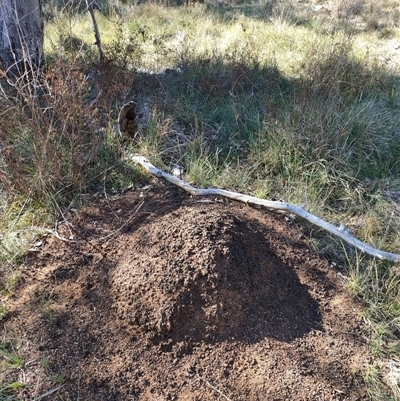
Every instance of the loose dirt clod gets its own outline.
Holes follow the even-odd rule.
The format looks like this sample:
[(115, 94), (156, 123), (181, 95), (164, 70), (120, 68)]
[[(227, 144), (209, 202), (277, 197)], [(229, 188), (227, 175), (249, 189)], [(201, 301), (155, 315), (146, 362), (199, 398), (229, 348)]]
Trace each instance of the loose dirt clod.
[[(174, 188), (158, 186), (144, 196), (138, 191), (100, 200), (72, 219), (70, 223), (78, 242), (73, 244), (49, 238), (39, 252), (28, 257), (23, 274), (23, 283), (10, 303), (11, 314), (4, 324), (7, 333), (30, 342), (24, 349), (30, 367), (24, 373), (25, 387), (20, 395), (22, 399), (31, 399), (56, 386), (50, 378), (63, 377), (65, 382), (58, 395), (71, 400), (323, 400), (362, 400), (368, 398), (361, 378), (362, 368), (370, 361), (360, 333), (359, 309), (327, 262), (311, 252), (305, 241), (299, 239), (295, 228), (281, 216), (234, 203), (211, 199), (211, 203), (200, 203)], [(136, 214), (130, 218), (143, 199), (144, 203)], [(50, 362), (45, 367), (43, 357)]]

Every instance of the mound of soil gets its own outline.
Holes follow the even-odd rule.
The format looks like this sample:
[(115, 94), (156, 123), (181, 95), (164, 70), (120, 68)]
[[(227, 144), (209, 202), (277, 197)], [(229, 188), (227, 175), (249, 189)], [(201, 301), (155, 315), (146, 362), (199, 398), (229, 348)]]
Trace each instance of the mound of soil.
[[(176, 189), (159, 184), (152, 188), (133, 190), (118, 196), (101, 198), (59, 228), (60, 234), (67, 237), (73, 234), (77, 242), (62, 241), (49, 236), (38, 252), (30, 254), (24, 266), (20, 287), (9, 302), (11, 313), (3, 323), (8, 338), (18, 338), (23, 344), (25, 364), (21, 369), (25, 385), (19, 396), (27, 401), (48, 393), (49, 399), (95, 400), (368, 400), (360, 373), (370, 360), (360, 330), (359, 308), (327, 261), (312, 253), (292, 222), (280, 215), (220, 199), (192, 198)], [(13, 372), (6, 380), (17, 379), (21, 372)]]
[(137, 230), (138, 241), (133, 249), (129, 249), (111, 275), (112, 288), (118, 317), (131, 326), (134, 332), (140, 332), (151, 339), (171, 338), (175, 341), (203, 341), (212, 342), (233, 339), (249, 342), (256, 342), (266, 336), (288, 341), (301, 336), (318, 326), (320, 320), (318, 305), (298, 279), (294, 272), (282, 263), (270, 248), (265, 232), (266, 228), (256, 221), (251, 221), (228, 210), (214, 210), (209, 205), (200, 207), (182, 207), (172, 213), (150, 222)]

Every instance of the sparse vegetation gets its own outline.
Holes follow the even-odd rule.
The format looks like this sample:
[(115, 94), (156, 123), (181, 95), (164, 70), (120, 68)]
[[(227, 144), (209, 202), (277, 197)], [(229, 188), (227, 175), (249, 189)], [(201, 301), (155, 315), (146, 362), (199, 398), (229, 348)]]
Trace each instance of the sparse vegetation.
[(7, 306), (5, 305), (0, 305), (0, 321), (5, 317), (6, 317), (9, 311), (8, 310)]
[[(89, 19), (77, 2), (58, 2), (46, 1), (46, 70), (40, 86), (32, 87), (19, 82), (9, 88), (4, 77), (0, 84), (0, 233), (1, 293), (12, 293), (18, 274), (15, 264), (31, 246), (36, 236), (68, 215), (72, 205), (82, 204), (89, 193), (121, 190), (140, 178), (138, 169), (120, 156), (125, 152), (137, 152), (149, 157), (156, 165), (168, 169), (173, 162), (185, 166), (185, 178), (199, 186), (217, 186), (267, 198), (283, 199), (294, 204), (305, 204), (310, 211), (336, 224), (344, 223), (362, 240), (390, 252), (400, 253), (400, 81), (399, 74), (400, 6), (397, 1), (348, 0), (322, 1), (267, 1), (263, 4), (197, 4), (192, 7), (167, 7), (148, 3), (137, 5), (132, 1), (110, 1), (98, 17), (107, 62), (99, 65)], [(315, 248), (331, 260), (344, 276), (348, 286), (365, 302), (365, 330), (377, 357), (364, 376), (374, 399), (399, 400), (400, 300), (400, 271), (398, 266), (366, 257), (320, 232), (302, 223)], [(139, 141), (124, 150), (114, 132), (119, 106), (134, 97), (144, 115)], [(1, 343), (2, 369), (10, 368), (12, 353)], [(0, 319), (8, 313), (5, 295), (0, 310)], [(50, 307), (46, 312), (49, 320), (54, 318)]]
[(21, 367), (24, 362), (21, 356), (12, 349), (12, 344), (10, 344), (8, 348), (5, 344), (1, 344), (0, 347), (0, 354), (3, 360), (1, 365), (12, 368), (16, 368)]

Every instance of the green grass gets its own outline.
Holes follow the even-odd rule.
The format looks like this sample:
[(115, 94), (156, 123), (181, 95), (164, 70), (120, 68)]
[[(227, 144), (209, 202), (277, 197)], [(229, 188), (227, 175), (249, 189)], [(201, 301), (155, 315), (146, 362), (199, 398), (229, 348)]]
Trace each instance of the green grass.
[(1, 365), (5, 367), (14, 368), (18, 368), (22, 366), (24, 362), (23, 358), (17, 353), (16, 354), (15, 350), (3, 344), (0, 344), (0, 355), (2, 358)]
[[(135, 6), (117, 1), (108, 3), (106, 16), (97, 15), (105, 52), (110, 62), (95, 69), (98, 79), (90, 79), (97, 57), (90, 20), (86, 14), (65, 12), (54, 15), (46, 22), (45, 48), (50, 85), (54, 76), (62, 76), (51, 100), (53, 120), (39, 118), (40, 133), (23, 118), (17, 125), (16, 138), (9, 146), (23, 162), (14, 180), (2, 180), (9, 194), (2, 204), (0, 259), (8, 264), (14, 262), (28, 247), (21, 247), (22, 238), (28, 245), (36, 230), (57, 218), (67, 205), (84, 203), (84, 195), (99, 190), (120, 190), (136, 180), (144, 179), (138, 168), (117, 158), (122, 150), (113, 133), (119, 106), (134, 96), (147, 115), (139, 141), (129, 147), (129, 151), (143, 154), (159, 167), (167, 169), (175, 162), (185, 167), (185, 179), (201, 187), (216, 186), (266, 198), (280, 199), (306, 207), (311, 212), (335, 224), (345, 223), (358, 238), (386, 251), (398, 253), (400, 249), (400, 114), (400, 56), (394, 45), (399, 39), (400, 5), (395, 1), (352, 0), (327, 2), (270, 1), (267, 5), (234, 4), (217, 8), (209, 4), (192, 7), (165, 7), (149, 4)], [(365, 302), (365, 327), (377, 359), (365, 374), (366, 381), (370, 386), (372, 399), (399, 399), (400, 308), (399, 303), (400, 271), (398, 266), (366, 257), (319, 230), (313, 229), (311, 240), (317, 250), (336, 263), (347, 277), (348, 286)], [(106, 147), (101, 147), (94, 163), (78, 163), (96, 138), (100, 127), (106, 135)], [(102, 91), (95, 108), (88, 107), (87, 101), (94, 89)], [(330, 14), (314, 11), (313, 6), (323, 4), (330, 8)], [(39, 137), (48, 147), (35, 146)], [(11, 293), (13, 284), (1, 284)], [(56, 91), (66, 95), (61, 103)], [(71, 81), (76, 89), (70, 94)]]
[(24, 387), (24, 383), (21, 382), (17, 372), (23, 369), (25, 361), (23, 356), (22, 345), (21, 341), (14, 338), (10, 338), (4, 331), (0, 342), (0, 375), (1, 379), (0, 384), (0, 401), (16, 401), (21, 399), (17, 397), (18, 392)]

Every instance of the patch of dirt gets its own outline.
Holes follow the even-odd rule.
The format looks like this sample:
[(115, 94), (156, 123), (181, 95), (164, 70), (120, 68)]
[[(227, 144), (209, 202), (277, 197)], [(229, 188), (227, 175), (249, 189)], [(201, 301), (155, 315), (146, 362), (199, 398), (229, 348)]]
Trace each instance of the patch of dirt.
[(66, 237), (72, 232), (77, 242), (70, 243), (48, 236), (39, 252), (30, 255), (24, 266), (21, 285), (9, 303), (11, 313), (3, 324), (7, 336), (24, 340), (25, 365), (15, 375), (23, 376), (25, 387), (20, 394), (21, 399), (30, 400), (64, 384), (47, 399), (91, 400), (363, 400), (368, 398), (361, 376), (362, 370), (370, 360), (362, 337), (358, 306), (327, 262), (311, 252), (292, 222), (279, 214), (220, 199), (191, 197), (172, 187), (158, 183), (154, 188), (130, 191), (122, 195), (99, 199), (60, 228), (59, 233)]

